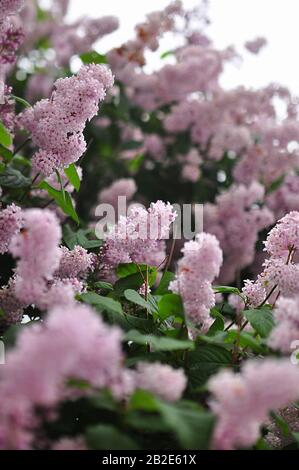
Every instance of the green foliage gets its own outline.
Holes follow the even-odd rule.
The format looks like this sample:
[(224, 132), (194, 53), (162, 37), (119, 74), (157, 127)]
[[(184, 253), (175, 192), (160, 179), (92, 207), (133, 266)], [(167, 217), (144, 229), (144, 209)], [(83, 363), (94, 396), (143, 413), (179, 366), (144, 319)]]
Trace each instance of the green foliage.
[(244, 315), (251, 325), (261, 337), (265, 338), (268, 337), (274, 325), (274, 320), (273, 315), (269, 308), (265, 307), (264, 308), (256, 309), (245, 310)]
[(47, 182), (44, 181), (38, 185), (38, 188), (47, 191), (49, 195), (56, 203), (62, 210), (65, 214), (69, 216), (79, 225), (79, 219), (73, 204), (72, 198), (68, 192), (62, 189), (58, 190), (49, 185)]
[(80, 178), (77, 171), (75, 164), (72, 164), (67, 167), (64, 171), (69, 181), (74, 187), (77, 191), (79, 191), (81, 182), (80, 183)]
[(2, 122), (0, 120), (0, 143), (3, 147), (7, 148), (11, 146), (12, 142), (12, 137), (10, 133), (6, 128)]

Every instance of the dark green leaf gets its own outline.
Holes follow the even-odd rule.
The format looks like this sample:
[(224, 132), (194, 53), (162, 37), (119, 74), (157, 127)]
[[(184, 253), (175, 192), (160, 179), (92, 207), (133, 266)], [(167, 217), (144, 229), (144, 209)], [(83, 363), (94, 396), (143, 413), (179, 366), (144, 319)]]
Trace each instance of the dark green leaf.
[(184, 311), (182, 302), (181, 297), (177, 294), (166, 294), (161, 297), (161, 298), (158, 303), (158, 316), (163, 320), (164, 320), (171, 316), (182, 317), (184, 316)]
[(0, 186), (8, 187), (13, 188), (20, 188), (27, 187), (31, 185), (31, 179), (24, 176), (20, 171), (15, 169), (11, 167), (6, 167), (4, 171), (0, 174)]
[(128, 450), (137, 449), (138, 447), (134, 441), (126, 435), (114, 427), (110, 425), (103, 424), (99, 424), (88, 428), (85, 436), (88, 447), (95, 450)]
[(177, 404), (175, 405), (159, 402), (159, 410), (166, 424), (170, 427), (180, 443), (183, 449), (189, 449), (200, 450), (209, 449), (213, 429), (215, 421), (215, 417), (211, 413), (187, 407)]
[(278, 427), (282, 433), (282, 434), (284, 437), (288, 437), (290, 435), (290, 431), (288, 423), (277, 413), (275, 411), (271, 411), (270, 414), (271, 417), (275, 422)]
[(138, 344), (145, 345), (149, 344), (154, 351), (170, 351), (190, 349), (194, 349), (195, 345), (192, 341), (186, 340), (180, 340), (167, 337), (162, 337), (151, 335), (144, 335), (136, 330), (132, 330), (127, 333), (125, 337), (125, 341), (131, 341)]
[(120, 302), (108, 297), (102, 296), (93, 292), (88, 292), (79, 295), (79, 299), (83, 301), (84, 302), (99, 308), (103, 310), (119, 314), (123, 314), (122, 306), (121, 306)]
[(84, 230), (80, 229), (75, 232), (71, 229), (69, 225), (65, 224), (63, 227), (63, 237), (64, 241), (68, 248), (72, 250), (76, 245), (79, 245), (86, 249), (90, 249), (98, 247), (102, 245), (102, 241), (98, 239), (89, 240), (86, 235), (92, 232), (89, 230)]
[(126, 289), (124, 293), (125, 298), (131, 302), (140, 306), (146, 309), (147, 310), (151, 310), (151, 306), (148, 301), (145, 300), (139, 293), (134, 290), (130, 289)]
[(156, 399), (150, 392), (143, 390), (136, 390), (133, 394), (130, 399), (129, 406), (130, 409), (137, 410), (156, 411), (158, 408), (157, 400)]
[(230, 366), (232, 363), (232, 353), (223, 347), (213, 344), (206, 344), (204, 345), (199, 345), (195, 351), (191, 351), (188, 356), (189, 369), (188, 372), (189, 377), (193, 386), (200, 386), (204, 384), (210, 376), (214, 374), (221, 368)]
[(29, 103), (24, 99), (20, 97), (18, 97), (14, 95), (12, 95), (12, 98), (17, 102), (21, 104), (26, 107), (30, 108), (31, 107), (30, 103)]
[(73, 220), (79, 224), (79, 219), (77, 214), (74, 208), (73, 203), (71, 197), (69, 193), (65, 191), (57, 190), (48, 184), (48, 183), (44, 181), (38, 185), (38, 188), (41, 189), (46, 190), (51, 198), (53, 198), (57, 205), (62, 209), (64, 213), (71, 217)]
[(105, 64), (107, 63), (107, 59), (106, 56), (95, 51), (89, 51), (91, 52), (87, 52), (80, 55), (80, 58), (84, 64), (89, 64), (93, 63), (98, 64)]
[(168, 288), (169, 284), (175, 277), (175, 276), (172, 272), (168, 271), (165, 271), (163, 274), (158, 287), (157, 288), (155, 292), (155, 295), (162, 295), (169, 292)]
[(97, 281), (94, 285), (94, 287), (101, 289), (112, 290), (113, 290), (113, 285), (107, 282), (101, 281)]
[(240, 293), (239, 289), (235, 287), (225, 286), (213, 286), (213, 290), (217, 293), (227, 293), (238, 294)]
[(271, 312), (268, 308), (263, 308), (259, 309), (253, 309), (245, 310), (243, 313), (245, 317), (251, 325), (260, 336), (264, 338), (269, 335), (274, 325), (274, 320), (273, 316)]
[(76, 190), (79, 191), (80, 187), (80, 178), (77, 171), (75, 164), (72, 164), (65, 168), (64, 171), (69, 181)]
[(9, 131), (8, 130), (0, 120), (0, 143), (3, 147), (7, 148), (11, 146), (12, 144), (12, 137)]
[(2, 145), (0, 143), (0, 155), (3, 159), (6, 163), (7, 162), (11, 161), (13, 157), (13, 153)]

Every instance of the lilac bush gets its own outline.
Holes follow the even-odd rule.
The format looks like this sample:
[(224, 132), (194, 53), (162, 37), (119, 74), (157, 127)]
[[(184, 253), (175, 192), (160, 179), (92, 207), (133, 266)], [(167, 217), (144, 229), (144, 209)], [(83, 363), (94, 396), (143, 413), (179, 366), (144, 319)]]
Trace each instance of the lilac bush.
[[(298, 100), (284, 87), (274, 83), (257, 90), (242, 87), (223, 89), (220, 80), (226, 64), (239, 60), (241, 51), (232, 46), (218, 50), (208, 35), (208, 10), (205, 2), (196, 10), (186, 10), (179, 0), (170, 3), (163, 11), (153, 12), (135, 27), (134, 36), (111, 50), (102, 50), (101, 39), (118, 29), (118, 18), (109, 16), (66, 21), (69, 1), (51, 0), (47, 9), (34, 0), (0, 0), (0, 339), (5, 346), (6, 363), (0, 366), (0, 450), (175, 449), (298, 449), (299, 411), (299, 378), (298, 359), (299, 331), (299, 133)], [(191, 237), (177, 236), (189, 216), (191, 226), (203, 213), (203, 231)], [(263, 53), (266, 38), (249, 38), (243, 47), (254, 54)], [(150, 73), (146, 63), (152, 53), (160, 57), (160, 65)], [(165, 34), (172, 36), (173, 49), (166, 51), (160, 48)]]

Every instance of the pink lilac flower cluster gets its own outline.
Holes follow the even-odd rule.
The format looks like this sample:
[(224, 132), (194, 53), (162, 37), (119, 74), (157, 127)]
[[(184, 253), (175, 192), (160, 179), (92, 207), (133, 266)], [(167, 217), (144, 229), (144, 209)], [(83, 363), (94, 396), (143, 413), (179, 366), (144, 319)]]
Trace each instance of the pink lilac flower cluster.
[(174, 369), (167, 364), (155, 363), (150, 363), (140, 362), (137, 366), (135, 381), (136, 387), (151, 392), (166, 401), (173, 402), (180, 399), (187, 385), (187, 379), (182, 369)]
[(24, 0), (1, 0), (0, 3), (0, 18), (4, 18), (8, 16), (14, 15), (20, 11), (24, 4)]
[[(297, 295), (292, 298), (280, 297), (277, 302), (274, 311), (275, 326), (271, 332), (268, 342), (269, 346), (273, 349), (278, 350), (284, 353), (289, 353), (292, 351), (294, 343), (292, 343), (299, 340), (299, 308), (298, 287), (297, 289)], [(296, 350), (296, 343), (295, 348)]]
[[(0, 119), (3, 124), (6, 128), (11, 134), (13, 133), (15, 125), (15, 104), (14, 100), (11, 96), (12, 90), (12, 88), (7, 86), (8, 85), (4, 85), (4, 93), (2, 98), (0, 102)], [(1, 77), (0, 75), (0, 79), (1, 81)]]
[(109, 186), (101, 190), (98, 199), (100, 204), (108, 204), (112, 205), (115, 210), (118, 208), (118, 199), (121, 195), (126, 198), (126, 202), (129, 202), (132, 198), (137, 190), (137, 188), (135, 180), (131, 178), (123, 178), (116, 180)]
[[(233, 173), (234, 178), (238, 183), (250, 184), (253, 180), (262, 181), (268, 186), (289, 171), (297, 167), (299, 158), (298, 149), (294, 144), (298, 141), (299, 129), (297, 117), (297, 108), (289, 92), (283, 87), (271, 85), (258, 91), (246, 90), (243, 86), (229, 91), (218, 89), (207, 98), (196, 98), (188, 96), (176, 102), (164, 119), (164, 127), (167, 132), (173, 135), (178, 132), (191, 131), (191, 142), (199, 146), (201, 153), (205, 155), (205, 160), (210, 159), (218, 161), (227, 153), (232, 160), (237, 158)], [(280, 102), (282, 107), (286, 108), (286, 119), (278, 119), (275, 103)]]
[(112, 69), (121, 80), (126, 80), (135, 75), (135, 69), (145, 64), (145, 53), (148, 49), (153, 51), (157, 49), (159, 39), (164, 33), (175, 30), (175, 21), (176, 17), (181, 17), (184, 13), (181, 1), (177, 0), (168, 5), (164, 10), (150, 13), (146, 17), (145, 22), (137, 25), (135, 29), (136, 34), (134, 38), (124, 43), (121, 47), (113, 49), (108, 53), (108, 60)]
[(253, 262), (255, 254), (255, 246), (258, 239), (258, 233), (273, 223), (274, 219), (270, 210), (266, 207), (260, 207), (254, 203), (263, 202), (264, 196), (264, 188), (260, 183), (254, 182), (248, 187), (241, 185), (233, 185), (230, 189), (216, 197), (216, 204), (207, 203), (204, 207), (204, 216), (205, 230), (210, 233), (214, 234), (218, 239), (224, 255), (224, 264), (220, 276), (221, 283), (228, 283), (234, 280), (237, 271), (241, 270)]
[(257, 277), (255, 282), (246, 280), (242, 292), (246, 298), (247, 305), (255, 308), (262, 304), (268, 299), (275, 302), (275, 298), (281, 295), (285, 297), (296, 297), (299, 286), (299, 265), (294, 262), (294, 256), (299, 246), (299, 212), (292, 211), (280, 220), (270, 231), (265, 242), (265, 250), (268, 256), (263, 263), (263, 270)]
[(0, 422), (0, 449), (27, 449), (33, 446), (34, 432), (39, 425), (39, 420), (35, 413), (35, 409), (55, 410), (59, 403), (68, 397), (79, 396), (87, 392), (68, 386), (69, 381), (83, 380), (94, 389), (110, 388), (117, 398), (122, 398), (133, 391), (133, 383), (123, 366), (123, 355), (121, 345), (121, 333), (119, 329), (106, 326), (97, 315), (88, 306), (76, 306), (72, 305), (68, 307), (52, 309), (44, 323), (37, 324), (22, 331), (18, 338), (16, 348), (7, 354), (6, 366), (0, 370), (0, 395), (1, 399)]
[(299, 370), (291, 364), (289, 360), (281, 360), (265, 359), (260, 361), (250, 360), (242, 367), (241, 373), (237, 374), (227, 370), (221, 371), (209, 381), (208, 386), (212, 396), (210, 403), (211, 408), (218, 418), (214, 435), (214, 448), (219, 449), (225, 449), (246, 448), (252, 446), (259, 437), (261, 426), (267, 421), (269, 412), (287, 405), (299, 397)]
[(194, 183), (199, 179), (201, 174), (200, 165), (202, 162), (202, 157), (199, 153), (197, 149), (191, 149), (188, 153), (184, 155), (180, 155), (178, 158), (182, 163), (182, 178), (185, 180), (190, 181)]
[(61, 169), (78, 160), (86, 148), (83, 132), (86, 121), (90, 119), (97, 114), (99, 101), (104, 99), (106, 91), (113, 85), (113, 78), (109, 69), (104, 66), (95, 64), (82, 67), (76, 76), (57, 80), (54, 84), (55, 88), (50, 99), (45, 99), (35, 104), (33, 108), (26, 109), (19, 117), (20, 124), (31, 134), (33, 142), (40, 149), (34, 154), (32, 163), (34, 170), (48, 176), (56, 169)]
[(88, 253), (86, 249), (78, 245), (76, 245), (73, 250), (69, 250), (68, 248), (63, 246), (60, 248), (61, 254), (58, 270), (57, 269), (55, 273), (55, 277), (62, 279), (83, 278), (87, 275), (89, 271), (92, 271), (94, 267), (95, 257), (94, 253)]
[(0, 7), (0, 65), (4, 66), (15, 63), (16, 57), (16, 52), (21, 44), (24, 38), (24, 34), (22, 28), (17, 28), (11, 21), (9, 17), (16, 14), (20, 11), (24, 4), (24, 0), (1, 0)]
[(17, 298), (21, 301), (28, 304), (39, 303), (47, 291), (47, 282), (53, 279), (53, 275), (57, 268), (62, 254), (59, 247), (61, 236), (61, 229), (57, 219), (51, 211), (44, 209), (28, 209), (23, 211), (24, 225), (23, 223), (22, 231), (14, 236), (10, 245), (10, 251), (14, 257), (18, 259), (16, 270), (15, 291)]
[(299, 202), (298, 198), (299, 186), (299, 176), (295, 174), (289, 174), (285, 176), (284, 180), (277, 190), (269, 194), (266, 198), (266, 203), (268, 207), (272, 210), (275, 215), (276, 219), (282, 218), (285, 214), (293, 210), (299, 211)]
[(23, 220), (22, 209), (14, 204), (11, 204), (4, 209), (0, 210), (0, 255), (8, 251), (11, 240), (14, 235), (19, 232), (22, 226)]
[(175, 280), (171, 282), (169, 287), (172, 291), (180, 294), (183, 301), (184, 309), (187, 320), (193, 324), (199, 332), (206, 332), (212, 322), (210, 314), (210, 310), (215, 304), (215, 296), (211, 284), (218, 275), (223, 259), (219, 243), (215, 236), (210, 234), (202, 233), (196, 236), (196, 239), (186, 242), (182, 250), (183, 256), (178, 263), (178, 268)]
[(11, 24), (9, 20), (1, 22), (0, 19), (0, 64), (4, 65), (9, 64), (13, 64), (16, 59), (16, 53), (22, 43), (24, 38), (24, 34), (22, 28), (17, 28), (12, 24)]
[(0, 308), (3, 314), (0, 317), (0, 331), (5, 329), (9, 326), (13, 324), (18, 323), (22, 320), (24, 307), (27, 307), (16, 297), (15, 290), (15, 283), (14, 279), (11, 279), (8, 285), (1, 288), (0, 291)]
[(148, 210), (142, 207), (137, 206), (133, 206), (128, 213), (127, 217), (121, 216), (117, 224), (108, 231), (105, 236), (105, 244), (102, 256), (103, 274), (106, 279), (113, 281), (116, 279), (115, 268), (121, 263), (144, 263), (154, 266), (159, 266), (166, 259), (165, 246), (165, 239), (169, 238), (171, 226), (176, 217), (174, 210), (170, 203), (165, 204), (161, 201), (157, 201), (156, 203), (152, 203)]
[(53, 24), (51, 35), (52, 42), (56, 55), (56, 61), (59, 66), (67, 66), (71, 58), (75, 55), (79, 55), (88, 52), (92, 49), (92, 46), (96, 41), (118, 29), (119, 23), (117, 18), (113, 16), (107, 16), (96, 19), (86, 18), (80, 19), (72, 24)]

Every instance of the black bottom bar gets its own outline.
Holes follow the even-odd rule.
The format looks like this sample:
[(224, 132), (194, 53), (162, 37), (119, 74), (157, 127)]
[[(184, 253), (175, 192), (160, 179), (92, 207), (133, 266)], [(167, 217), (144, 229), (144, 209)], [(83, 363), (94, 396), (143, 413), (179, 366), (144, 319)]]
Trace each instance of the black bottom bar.
[(0, 465), (7, 464), (36, 464), (40, 466), (61, 464), (89, 465), (89, 470), (103, 466), (121, 466), (125, 468), (132, 468), (137, 469), (145, 466), (150, 467), (158, 465), (187, 466), (191, 468), (199, 465), (210, 464), (244, 464), (257, 463), (260, 465), (267, 464), (268, 467), (272, 460), (276, 464), (290, 464), (293, 460), (295, 465), (298, 461), (298, 455), (296, 451), (269, 451), (264, 451), (0, 451)]

